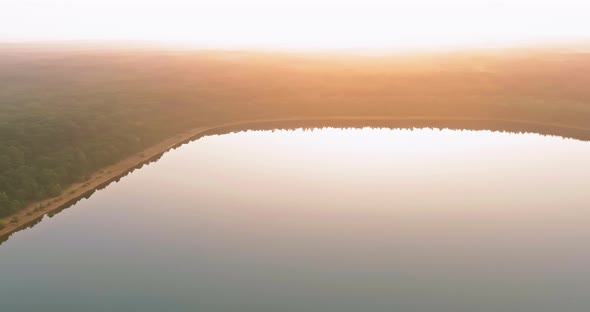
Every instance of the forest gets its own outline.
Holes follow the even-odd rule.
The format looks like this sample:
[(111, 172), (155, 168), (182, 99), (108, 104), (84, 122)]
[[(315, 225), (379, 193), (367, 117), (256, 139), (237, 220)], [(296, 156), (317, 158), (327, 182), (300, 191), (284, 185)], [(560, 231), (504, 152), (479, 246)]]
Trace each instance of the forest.
[(58, 47), (50, 46), (3, 45), (0, 49), (0, 217), (9, 215), (32, 201), (59, 195), (66, 185), (85, 180), (90, 174), (177, 133), (199, 126), (238, 120), (279, 117), (380, 115), (387, 116), (452, 116), (494, 119), (513, 119), (562, 124), (590, 128), (590, 53), (573, 49), (527, 49), (385, 56), (332, 55), (234, 51), (178, 51), (167, 49)]

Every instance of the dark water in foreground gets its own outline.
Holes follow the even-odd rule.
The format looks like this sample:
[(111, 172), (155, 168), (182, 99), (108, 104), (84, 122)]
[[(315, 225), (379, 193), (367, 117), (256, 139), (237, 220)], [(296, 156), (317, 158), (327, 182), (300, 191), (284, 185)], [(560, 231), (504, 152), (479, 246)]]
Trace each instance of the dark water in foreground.
[(312, 131), (256, 131), (206, 137), (169, 152), (160, 159), (30, 229), (16, 233), (0, 247), (0, 311), (479, 311), (590, 311), (590, 143), (557, 137), (484, 131), (357, 129), (325, 129)]

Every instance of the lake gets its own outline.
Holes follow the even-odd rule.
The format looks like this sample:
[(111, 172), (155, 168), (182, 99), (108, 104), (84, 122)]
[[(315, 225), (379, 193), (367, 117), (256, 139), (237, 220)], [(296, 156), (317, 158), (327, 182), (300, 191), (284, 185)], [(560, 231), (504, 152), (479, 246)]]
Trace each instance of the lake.
[(164, 154), (161, 158), (28, 229), (16, 233), (0, 246), (0, 311), (250, 311), (492, 311), (590, 311), (590, 142), (553, 135), (476, 130), (405, 128), (300, 128), (234, 132), (203, 137)]

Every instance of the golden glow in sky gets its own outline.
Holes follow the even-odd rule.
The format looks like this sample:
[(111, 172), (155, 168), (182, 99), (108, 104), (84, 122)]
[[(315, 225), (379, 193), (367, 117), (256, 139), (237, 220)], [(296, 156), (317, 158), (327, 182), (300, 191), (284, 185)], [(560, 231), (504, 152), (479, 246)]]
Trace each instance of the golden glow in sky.
[(487, 0), (453, 1), (420, 0), (362, 1), (312, 0), (239, 1), (235, 0), (199, 1), (177, 0), (0, 0), (0, 41), (105, 40), (121, 40), (150, 41), (206, 48), (330, 49), (398, 49), (497, 46), (536, 42), (590, 39), (590, 1), (564, 0), (560, 1), (534, 0), (493, 1)]

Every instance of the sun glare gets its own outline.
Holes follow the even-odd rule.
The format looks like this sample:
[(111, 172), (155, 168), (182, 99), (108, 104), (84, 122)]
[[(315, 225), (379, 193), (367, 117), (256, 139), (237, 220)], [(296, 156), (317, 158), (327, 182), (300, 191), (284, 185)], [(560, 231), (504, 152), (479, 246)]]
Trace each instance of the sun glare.
[(194, 47), (217, 48), (323, 49), (394, 49), (439, 48), (469, 46), (486, 47), (546, 41), (578, 40), (590, 37), (590, 21), (587, 17), (590, 5), (581, 1), (535, 1), (531, 0), (499, 1), (480, 0), (466, 1), (437, 1), (433, 0), (403, 1), (339, 1), (331, 0), (242, 1), (231, 0), (209, 1), (154, 0), (58, 0), (52, 1), (30, 0), (4, 0), (0, 12), (0, 41), (101, 40), (132, 41), (149, 41)]

